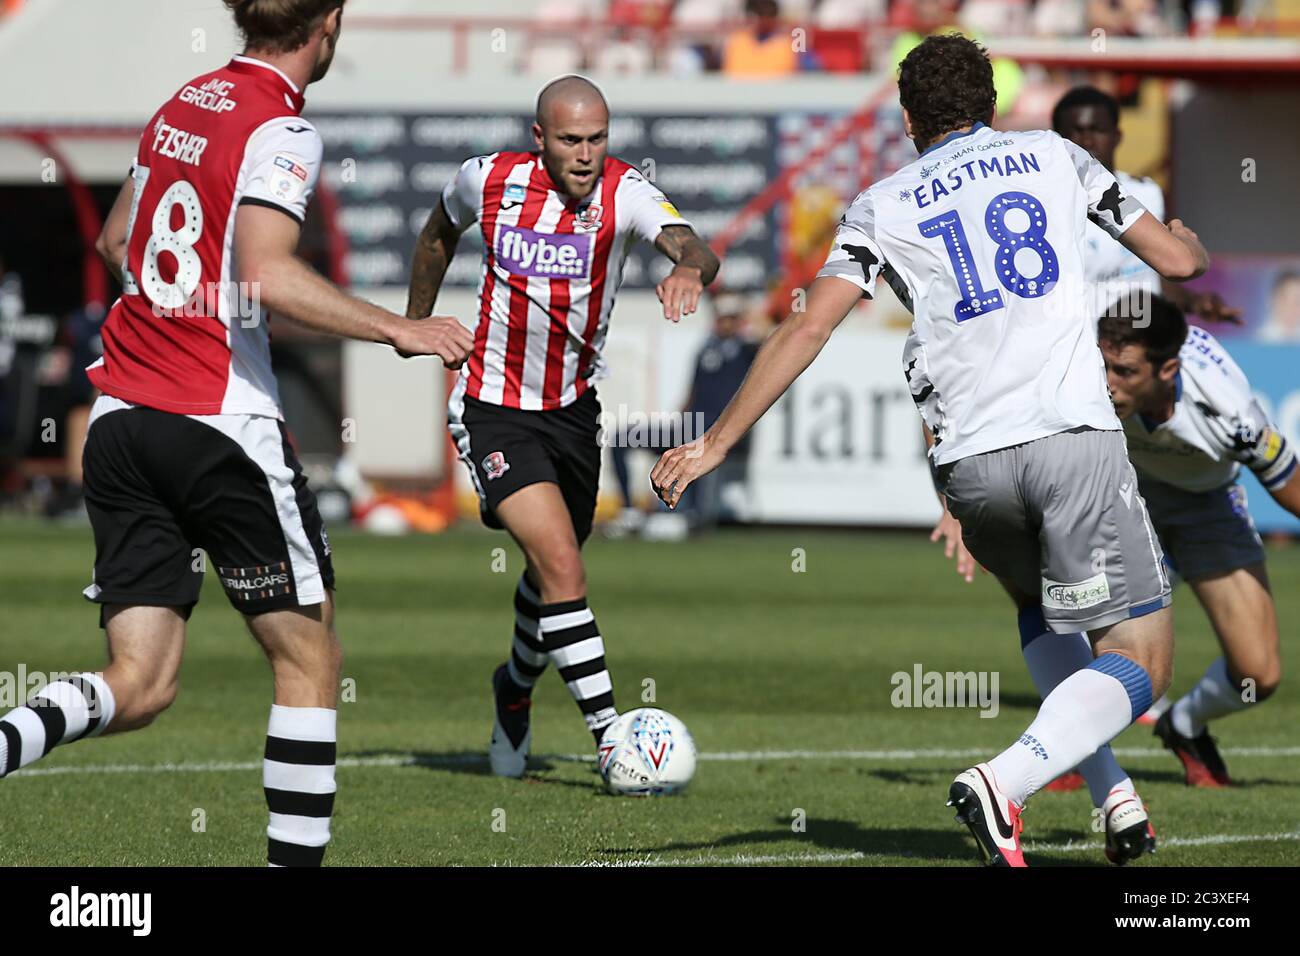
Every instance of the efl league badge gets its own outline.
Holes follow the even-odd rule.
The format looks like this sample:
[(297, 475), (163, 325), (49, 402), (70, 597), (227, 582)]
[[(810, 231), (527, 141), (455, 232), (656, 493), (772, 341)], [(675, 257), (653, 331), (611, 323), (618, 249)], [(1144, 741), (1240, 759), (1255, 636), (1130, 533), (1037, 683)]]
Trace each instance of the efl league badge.
[(505, 209), (509, 209), (524, 201), (526, 193), (525, 186), (518, 184), (509, 184), (505, 190), (500, 204), (500, 208)]
[(598, 203), (593, 202), (579, 210), (576, 217), (576, 226), (579, 231), (595, 231), (599, 229), (603, 214), (603, 207)]
[(510, 466), (506, 461), (503, 452), (498, 451), (494, 451), (484, 458), (482, 466), (487, 476), (488, 480), (493, 480), (501, 477), (509, 470)]

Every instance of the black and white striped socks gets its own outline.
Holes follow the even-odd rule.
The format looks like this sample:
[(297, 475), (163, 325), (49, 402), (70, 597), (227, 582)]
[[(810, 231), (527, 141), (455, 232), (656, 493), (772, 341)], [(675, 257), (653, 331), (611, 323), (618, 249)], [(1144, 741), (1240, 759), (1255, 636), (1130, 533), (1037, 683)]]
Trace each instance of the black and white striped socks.
[(514, 684), (525, 690), (531, 689), (546, 668), (548, 658), (540, 635), (538, 622), (541, 599), (525, 576), (521, 574), (515, 596), (516, 620), (511, 654), (508, 664), (509, 675)]
[(332, 709), (273, 705), (269, 719), (264, 764), (264, 788), (269, 811), (268, 840), (268, 861), (270, 866), (320, 866), (330, 837), (330, 820), (335, 799), (336, 731), (336, 711)]
[(48, 684), (34, 693), (25, 705), (14, 709), (0, 719), (0, 778), (43, 757), (55, 746), (102, 733), (112, 720), (115, 712), (114, 695), (101, 674), (81, 673)]
[(617, 719), (610, 676), (606, 667), (603, 642), (593, 615), (584, 598), (539, 606), (539, 628), (549, 660), (554, 663), (582, 712), (588, 728), (599, 743), (604, 728)]

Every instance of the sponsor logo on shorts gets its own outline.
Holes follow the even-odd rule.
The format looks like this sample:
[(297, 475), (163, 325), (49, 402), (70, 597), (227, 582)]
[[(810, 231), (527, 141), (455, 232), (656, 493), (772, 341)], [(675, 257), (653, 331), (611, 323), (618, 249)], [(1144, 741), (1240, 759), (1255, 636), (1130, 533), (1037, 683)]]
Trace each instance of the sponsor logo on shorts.
[(1042, 588), (1042, 607), (1058, 610), (1079, 610), (1089, 608), (1109, 601), (1111, 596), (1107, 576), (1102, 572), (1082, 581), (1074, 583), (1057, 582), (1044, 578)]
[(515, 226), (502, 226), (497, 233), (496, 256), (502, 268), (513, 275), (546, 278), (582, 278), (589, 275), (593, 244), (591, 234), (546, 234)]
[(218, 567), (217, 571), (223, 586), (233, 600), (250, 601), (293, 593), (293, 579), (286, 561), (274, 565), (237, 568)]
[(488, 480), (493, 480), (501, 477), (509, 470), (510, 465), (505, 459), (504, 453), (500, 451), (494, 451), (485, 457), (481, 463)]
[(1127, 481), (1120, 485), (1118, 491), (1127, 508), (1131, 508), (1131, 503), (1133, 491), (1133, 486), (1132, 481)]

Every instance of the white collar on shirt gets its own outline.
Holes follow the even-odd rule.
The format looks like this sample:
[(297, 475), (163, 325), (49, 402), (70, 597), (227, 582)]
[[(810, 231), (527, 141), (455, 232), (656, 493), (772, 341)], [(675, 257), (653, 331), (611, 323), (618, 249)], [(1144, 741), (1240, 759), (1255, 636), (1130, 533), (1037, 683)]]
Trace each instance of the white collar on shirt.
[(301, 94), (299, 87), (284, 73), (273, 65), (262, 60), (246, 56), (242, 55), (235, 55), (233, 59), (239, 62), (264, 68), (273, 71), (281, 77), (295, 94)]

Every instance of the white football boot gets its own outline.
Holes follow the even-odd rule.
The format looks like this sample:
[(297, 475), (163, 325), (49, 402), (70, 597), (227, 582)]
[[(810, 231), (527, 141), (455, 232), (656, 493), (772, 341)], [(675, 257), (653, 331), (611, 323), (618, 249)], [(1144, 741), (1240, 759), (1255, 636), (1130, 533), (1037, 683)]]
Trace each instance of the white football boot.
[(501, 664), (493, 675), (493, 685), (496, 716), (490, 744), (489, 757), (491, 770), (494, 775), (519, 779), (524, 775), (531, 744), (531, 730), (530, 719), (531, 697), (525, 696), (511, 703), (502, 697), (503, 683), (509, 679), (508, 665)]

